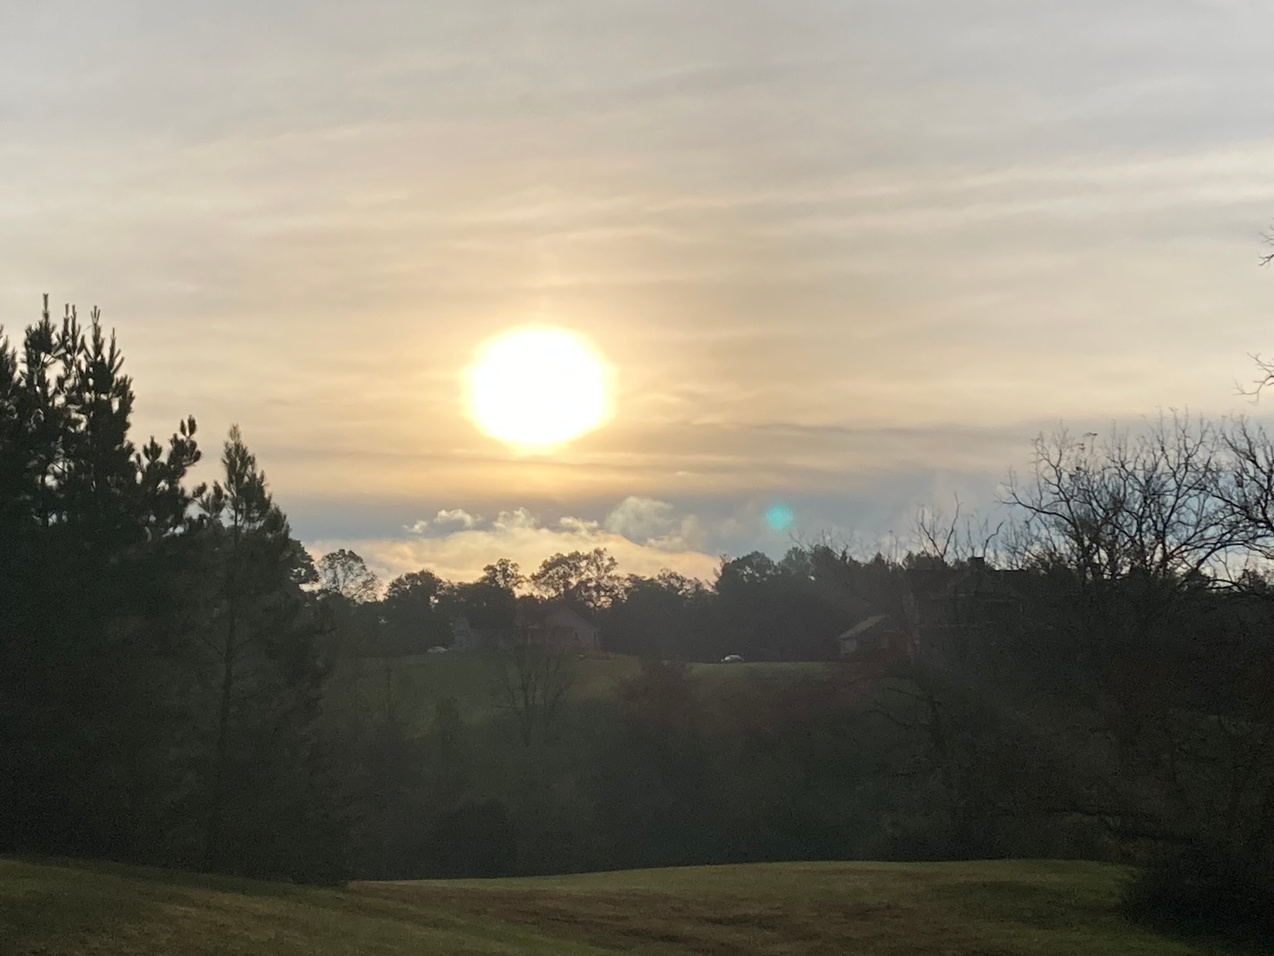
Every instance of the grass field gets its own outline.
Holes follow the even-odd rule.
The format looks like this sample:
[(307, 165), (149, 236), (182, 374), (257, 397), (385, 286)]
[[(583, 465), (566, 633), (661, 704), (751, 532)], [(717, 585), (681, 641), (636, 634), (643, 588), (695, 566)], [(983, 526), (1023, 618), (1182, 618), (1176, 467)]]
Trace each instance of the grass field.
[[(484, 653), (453, 653), (348, 661), (342, 665), (345, 682), (336, 682), (337, 692), (354, 694), (368, 710), (381, 709), (390, 700), (401, 715), (405, 715), (413, 732), (424, 732), (434, 718), (436, 705), (445, 698), (455, 699), (461, 719), (473, 724), (490, 716), (496, 706), (499, 680), (497, 660)], [(771, 684), (829, 674), (837, 665), (814, 663), (746, 663), (742, 664), (691, 664), (686, 670), (709, 694), (724, 693), (729, 687), (757, 683)], [(576, 700), (605, 700), (614, 697), (620, 682), (641, 672), (639, 659), (619, 654), (591, 653), (564, 658), (571, 677), (570, 697)]]
[[(338, 690), (355, 694), (365, 707), (372, 710), (383, 708), (390, 699), (399, 713), (406, 716), (413, 731), (423, 732), (433, 720), (437, 704), (445, 699), (453, 699), (463, 720), (472, 723), (488, 718), (497, 706), (499, 687), (499, 661), (492, 656), (480, 653), (451, 653), (349, 661), (343, 664), (345, 682), (337, 681), (334, 685)], [(582, 657), (568, 657), (564, 659), (571, 676), (571, 696), (576, 699), (605, 699), (613, 696), (620, 681), (639, 672), (640, 664), (636, 659), (620, 655), (589, 654)]]
[(1100, 864), (1045, 862), (929, 864), (819, 863), (705, 867), (528, 879), (351, 884), (346, 890), (321, 890), (110, 866), (64, 866), (0, 860), (0, 955), (11, 956), (198, 954), (365, 954), (371, 956), (454, 954), (767, 954), (771, 956), (847, 953), (862, 956), (1040, 956), (1170, 956), (1238, 952), (1168, 939), (1126, 924), (1113, 909), (1124, 871)]

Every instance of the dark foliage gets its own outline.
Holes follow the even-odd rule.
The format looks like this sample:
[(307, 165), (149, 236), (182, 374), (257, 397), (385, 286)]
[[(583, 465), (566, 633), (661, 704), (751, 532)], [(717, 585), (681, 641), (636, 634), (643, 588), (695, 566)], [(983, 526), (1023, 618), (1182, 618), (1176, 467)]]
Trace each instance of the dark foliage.
[(480, 802), (463, 804), (437, 816), (433, 835), (423, 847), (422, 861), (426, 861), (431, 875), (437, 877), (494, 877), (510, 875), (516, 871), (517, 842), (514, 826), (500, 801), (486, 800)]
[(1206, 845), (1194, 844), (1160, 853), (1153, 862), (1138, 871), (1125, 888), (1122, 903), (1124, 912), (1132, 919), (1175, 932), (1226, 938), (1246, 943), (1264, 943), (1267, 951), (1274, 951), (1274, 863), (1256, 858), (1249, 854)]

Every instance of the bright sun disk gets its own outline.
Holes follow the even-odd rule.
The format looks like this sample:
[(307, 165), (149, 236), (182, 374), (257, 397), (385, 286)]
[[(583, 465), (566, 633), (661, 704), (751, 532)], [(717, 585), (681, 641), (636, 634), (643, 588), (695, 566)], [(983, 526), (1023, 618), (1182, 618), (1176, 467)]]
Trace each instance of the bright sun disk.
[(521, 450), (547, 450), (574, 439), (602, 425), (610, 417), (609, 370), (603, 358), (581, 337), (563, 329), (547, 327), (527, 327), (510, 331), (483, 344), (466, 376), (470, 417), (485, 434)]

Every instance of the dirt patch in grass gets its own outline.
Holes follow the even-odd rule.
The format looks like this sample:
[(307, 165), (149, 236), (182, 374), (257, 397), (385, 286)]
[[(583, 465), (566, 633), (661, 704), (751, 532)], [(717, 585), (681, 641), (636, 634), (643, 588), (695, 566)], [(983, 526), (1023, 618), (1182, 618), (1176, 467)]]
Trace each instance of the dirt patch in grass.
[(1030, 864), (1009, 862), (938, 865), (806, 864), (695, 868), (532, 880), (354, 884), (351, 893), (484, 916), (621, 951), (776, 956), (852, 953), (856, 956), (1040, 956), (1044, 954), (1106, 956), (1178, 956), (1217, 952), (1167, 939), (1131, 926), (1114, 911), (1121, 871), (1083, 864)]
[[(535, 926), (551, 933), (586, 940), (593, 944), (625, 949), (654, 947), (713, 956), (744, 953), (779, 955), (834, 952), (834, 947), (861, 945), (867, 937), (902, 936), (909, 913), (902, 907), (878, 904), (813, 900), (686, 897), (646, 892), (600, 892), (587, 894), (552, 891), (450, 889), (432, 886), (425, 890), (406, 884), (359, 884), (355, 892), (408, 903), (428, 901), (428, 906), (491, 917), (502, 921)], [(916, 932), (907, 932), (913, 945), (918, 941)]]

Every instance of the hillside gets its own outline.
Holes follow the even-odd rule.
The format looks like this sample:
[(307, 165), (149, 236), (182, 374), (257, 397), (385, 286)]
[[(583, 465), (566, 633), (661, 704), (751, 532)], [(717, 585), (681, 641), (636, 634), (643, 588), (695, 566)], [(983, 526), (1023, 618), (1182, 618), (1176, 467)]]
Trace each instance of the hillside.
[[(330, 689), (331, 693), (352, 695), (368, 711), (377, 711), (391, 702), (397, 712), (407, 717), (411, 729), (424, 731), (433, 719), (437, 704), (446, 699), (454, 700), (461, 718), (469, 723), (487, 718), (498, 705), (500, 680), (497, 659), (485, 653), (450, 653), (435, 655), (422, 654), (397, 657), (356, 659), (342, 662)], [(570, 671), (571, 697), (575, 699), (605, 698), (613, 695), (620, 681), (638, 672), (640, 666), (636, 659), (619, 655), (590, 654), (583, 657), (568, 657), (565, 662)]]
[(1124, 923), (1113, 911), (1123, 870), (1087, 863), (1003, 862), (944, 864), (781, 864), (653, 870), (535, 879), (351, 884), (346, 890), (326, 890), (109, 866), (64, 866), (0, 860), (0, 955), (5, 956), (111, 956), (163, 954), (414, 954), (588, 954), (624, 951), (657, 954), (766, 954), (772, 956), (851, 952), (862, 956), (964, 954), (1103, 956), (1181, 956), (1236, 952), (1166, 939)]
[[(391, 701), (396, 710), (407, 717), (410, 727), (419, 733), (432, 722), (437, 704), (447, 698), (455, 700), (460, 717), (469, 723), (487, 718), (497, 705), (499, 685), (498, 661), (492, 656), (478, 652), (347, 660), (341, 664), (331, 692), (354, 697), (366, 710), (377, 711)], [(750, 662), (739, 664), (688, 664), (688, 672), (709, 692), (742, 684), (759, 683), (769, 684), (834, 673), (839, 664)], [(570, 674), (570, 697), (575, 700), (604, 700), (614, 696), (620, 682), (639, 673), (641, 665), (636, 657), (598, 652), (564, 658)]]

